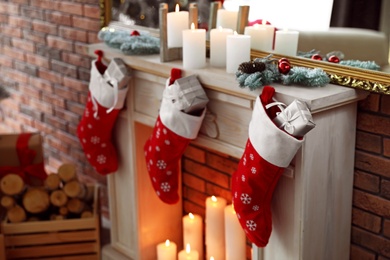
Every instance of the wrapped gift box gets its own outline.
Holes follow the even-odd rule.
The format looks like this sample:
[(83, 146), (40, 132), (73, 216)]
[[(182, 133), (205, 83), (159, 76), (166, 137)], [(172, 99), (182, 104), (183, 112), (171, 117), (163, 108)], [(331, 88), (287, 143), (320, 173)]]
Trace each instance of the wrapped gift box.
[(191, 113), (191, 112), (204, 109), (209, 101), (209, 100), (202, 86), (198, 80), (196, 75), (190, 75), (192, 76), (185, 77), (178, 79), (174, 82), (173, 87), (176, 87), (177, 91), (178, 100), (175, 104), (178, 108), (186, 113)]
[(131, 78), (129, 69), (122, 59), (118, 58), (113, 58), (109, 64), (107, 68), (104, 73), (105, 78), (107, 79), (110, 84), (113, 84), (112, 79), (116, 80), (118, 83), (118, 89), (121, 89), (126, 88), (130, 79)]
[(298, 100), (294, 100), (293, 102), (281, 111), (277, 115), (272, 121), (280, 128), (284, 129), (288, 133), (296, 137), (302, 137), (312, 129), (316, 126), (314, 122), (309, 108), (305, 102)]
[(43, 151), (42, 142), (42, 136), (38, 133), (23, 133), (19, 134), (4, 134), (0, 135), (0, 178), (9, 173), (15, 173), (21, 176), (27, 184), (34, 186), (42, 185), (47, 175), (44, 169)]

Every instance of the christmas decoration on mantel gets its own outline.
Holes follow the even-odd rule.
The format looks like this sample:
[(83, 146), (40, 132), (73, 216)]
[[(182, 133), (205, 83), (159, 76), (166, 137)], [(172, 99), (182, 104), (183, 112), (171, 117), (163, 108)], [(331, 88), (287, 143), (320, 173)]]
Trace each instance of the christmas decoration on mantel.
[(304, 67), (292, 66), (287, 58), (282, 58), (278, 60), (272, 58), (272, 54), (271, 54), (264, 58), (256, 58), (255, 60), (241, 63), (235, 75), (240, 87), (244, 88), (248, 87), (251, 91), (272, 83), (280, 83), (286, 85), (295, 84), (312, 87), (320, 87), (324, 86), (330, 82), (328, 75), (322, 69), (318, 68), (311, 69)]
[(359, 68), (373, 70), (380, 71), (380, 67), (375, 61), (371, 61), (349, 60), (344, 60), (345, 56), (343, 52), (339, 51), (333, 51), (328, 53), (324, 56), (320, 54), (320, 51), (313, 49), (313, 50), (306, 52), (299, 51), (297, 55), (298, 56), (315, 60), (337, 63), (341, 65), (349, 66)]

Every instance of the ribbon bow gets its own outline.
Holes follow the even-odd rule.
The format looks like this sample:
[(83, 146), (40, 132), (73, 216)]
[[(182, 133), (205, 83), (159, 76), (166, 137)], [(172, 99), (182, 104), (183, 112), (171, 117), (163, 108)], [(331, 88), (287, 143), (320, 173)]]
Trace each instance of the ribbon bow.
[(28, 142), (31, 136), (31, 133), (21, 133), (18, 137), (16, 144), (16, 149), (19, 161), (21, 166), (4, 166), (0, 167), (0, 177), (4, 176), (9, 173), (13, 173), (17, 174), (22, 177), (25, 182), (29, 184), (29, 180), (26, 175), (34, 176), (42, 180), (46, 179), (47, 175), (45, 171), (43, 162), (36, 164), (32, 164), (35, 158), (37, 153), (33, 150), (28, 147)]
[(295, 127), (290, 123), (299, 117), (300, 116), (300, 112), (298, 111), (296, 111), (293, 115), (290, 110), (282, 110), (281, 112), (277, 112), (276, 115), (280, 117), (283, 122), (279, 127), (280, 128), (284, 128), (285, 131), (290, 134), (294, 134), (295, 128)]

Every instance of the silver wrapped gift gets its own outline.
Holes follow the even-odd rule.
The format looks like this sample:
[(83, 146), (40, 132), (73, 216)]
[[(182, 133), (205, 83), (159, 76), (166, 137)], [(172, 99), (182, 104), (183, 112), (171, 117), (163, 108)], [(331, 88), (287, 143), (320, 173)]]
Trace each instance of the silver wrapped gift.
[(314, 122), (309, 108), (305, 102), (298, 100), (294, 100), (291, 104), (284, 108), (281, 108), (281, 112), (278, 112), (276, 117), (272, 120), (279, 128), (284, 129), (288, 133), (296, 137), (302, 137), (312, 129), (316, 126)]
[(175, 105), (180, 110), (184, 111), (186, 113), (191, 113), (191, 112), (205, 108), (209, 100), (202, 86), (198, 80), (196, 75), (192, 75), (190, 76), (181, 78), (177, 80), (172, 84), (176, 86), (169, 86), (174, 87), (177, 91), (177, 100), (175, 101)]
[(104, 74), (105, 77), (110, 84), (113, 85), (115, 81), (118, 83), (118, 89), (121, 89), (126, 88), (131, 77), (130, 75), (130, 71), (126, 64), (124, 63), (122, 59), (118, 58), (113, 58), (109, 64)]

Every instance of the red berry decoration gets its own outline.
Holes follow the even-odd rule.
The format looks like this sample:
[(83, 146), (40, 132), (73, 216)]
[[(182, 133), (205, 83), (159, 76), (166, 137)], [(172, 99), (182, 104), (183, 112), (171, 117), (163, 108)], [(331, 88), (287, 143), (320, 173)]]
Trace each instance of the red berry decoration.
[(133, 30), (135, 31), (132, 31), (131, 36), (140, 36), (140, 34), (137, 30)]
[(283, 74), (287, 74), (291, 69), (291, 66), (289, 61), (287, 60), (288, 61), (283, 60), (283, 61), (278, 62), (278, 68), (279, 72)]
[(311, 59), (316, 60), (322, 61), (323, 60), (322, 56), (318, 54), (313, 54), (315, 55), (312, 55)]
[(329, 62), (338, 63), (340, 62), (340, 60), (337, 56), (333, 55), (329, 57), (328, 60)]

